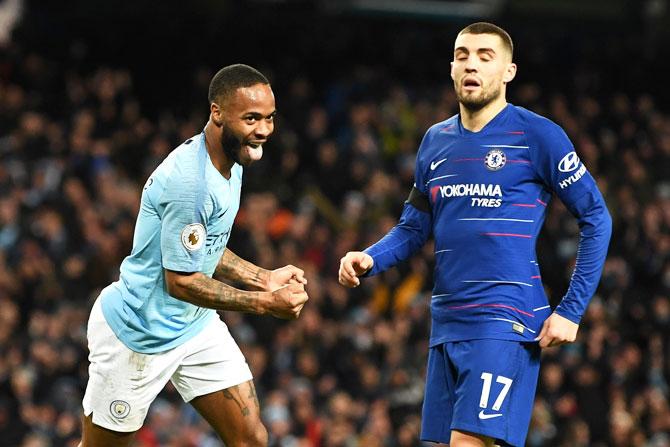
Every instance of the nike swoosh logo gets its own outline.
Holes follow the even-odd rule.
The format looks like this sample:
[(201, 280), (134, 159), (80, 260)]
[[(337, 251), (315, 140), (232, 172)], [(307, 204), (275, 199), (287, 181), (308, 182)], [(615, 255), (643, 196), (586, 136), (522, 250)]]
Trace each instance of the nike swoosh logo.
[(499, 413), (497, 414), (485, 414), (483, 410), (481, 410), (478, 415), (479, 419), (483, 419), (482, 420), (494, 418), (502, 416), (503, 415)]
[(431, 170), (435, 170), (438, 166), (447, 160), (447, 158), (445, 158), (435, 162), (431, 162), (430, 167)]

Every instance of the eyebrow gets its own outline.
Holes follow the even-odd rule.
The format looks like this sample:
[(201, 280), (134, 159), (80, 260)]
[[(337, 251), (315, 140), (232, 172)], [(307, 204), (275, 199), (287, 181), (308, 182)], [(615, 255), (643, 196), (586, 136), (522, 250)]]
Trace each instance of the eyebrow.
[[(491, 48), (478, 48), (476, 52), (479, 53), (484, 53), (489, 52), (495, 54), (496, 54), (495, 50)], [(469, 55), (469, 51), (466, 47), (460, 46), (462, 47), (457, 47), (454, 51), (454, 53), (461, 52), (468, 53)]]
[(274, 117), (278, 114), (276, 108), (273, 112), (268, 115), (263, 115), (262, 113), (253, 111), (247, 112), (242, 115), (244, 117), (262, 118), (267, 116), (268, 117)]

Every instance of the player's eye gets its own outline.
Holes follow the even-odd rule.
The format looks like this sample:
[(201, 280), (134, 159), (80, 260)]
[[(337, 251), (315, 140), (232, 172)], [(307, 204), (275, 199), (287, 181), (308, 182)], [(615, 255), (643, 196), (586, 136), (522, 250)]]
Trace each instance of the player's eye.
[(252, 116), (250, 116), (245, 118), (245, 122), (248, 124), (254, 124), (256, 122), (256, 118)]

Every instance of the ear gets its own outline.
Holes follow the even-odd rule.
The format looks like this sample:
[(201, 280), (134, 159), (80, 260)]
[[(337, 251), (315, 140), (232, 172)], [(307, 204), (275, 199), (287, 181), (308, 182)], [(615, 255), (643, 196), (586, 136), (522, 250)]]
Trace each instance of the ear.
[(221, 127), (223, 123), (223, 119), (222, 114), (223, 113), (222, 109), (217, 103), (213, 102), (210, 105), (210, 114), (212, 122), (218, 127)]
[(503, 82), (507, 83), (511, 82), (514, 78), (516, 74), (517, 70), (517, 66), (513, 63), (509, 63), (506, 68), (505, 72), (503, 75)]
[(454, 75), (454, 65), (453, 61), (451, 62), (450, 63), (450, 76), (452, 80), (455, 80)]

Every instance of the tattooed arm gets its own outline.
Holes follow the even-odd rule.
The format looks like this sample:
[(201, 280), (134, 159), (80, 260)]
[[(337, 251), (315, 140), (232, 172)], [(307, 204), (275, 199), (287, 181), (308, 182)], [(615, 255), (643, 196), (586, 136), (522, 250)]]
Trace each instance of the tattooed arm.
[(244, 291), (237, 289), (207, 276), (200, 272), (190, 273), (177, 272), (165, 269), (165, 278), (168, 292), (171, 296), (198, 306), (220, 310), (238, 311), (259, 314), (269, 314), (279, 318), (290, 319), (297, 318), (301, 310), (308, 298), (302, 283), (289, 284), (270, 292)]
[(227, 280), (252, 290), (269, 291), (273, 291), (287, 284), (299, 283), (306, 284), (307, 282), (304, 276), (304, 271), (296, 267), (289, 265), (273, 270), (266, 270), (252, 263), (242, 259), (226, 248), (217, 265), (213, 277), (218, 280)]
[(263, 291), (268, 290), (268, 283), (271, 272), (243, 259), (239, 257), (226, 247), (218, 263), (213, 276), (216, 280), (227, 280), (246, 287), (252, 290), (258, 290)]

